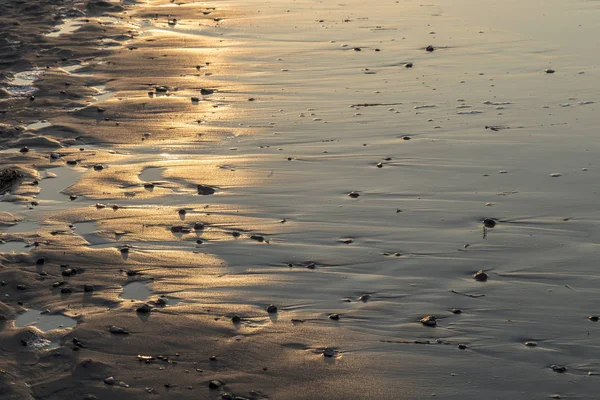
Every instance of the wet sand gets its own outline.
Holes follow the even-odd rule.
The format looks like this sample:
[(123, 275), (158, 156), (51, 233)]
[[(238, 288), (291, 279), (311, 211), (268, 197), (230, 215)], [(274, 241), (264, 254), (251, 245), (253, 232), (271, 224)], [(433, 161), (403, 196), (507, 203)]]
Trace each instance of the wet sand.
[(598, 44), (600, 7), (595, 2), (454, 0), (429, 4), (390, 1), (334, 3), (301, 1), (90, 1), (0, 2), (2, 51), (0, 110), (0, 399), (137, 399), (141, 398), (248, 399), (483, 399), (594, 399), (599, 388), (597, 259), (600, 228), (598, 201)]

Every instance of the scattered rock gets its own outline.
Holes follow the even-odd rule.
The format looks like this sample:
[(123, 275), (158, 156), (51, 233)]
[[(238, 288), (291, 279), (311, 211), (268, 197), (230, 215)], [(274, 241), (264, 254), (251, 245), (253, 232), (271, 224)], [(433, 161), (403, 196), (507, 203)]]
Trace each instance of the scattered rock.
[(407, 68), (411, 68), (413, 67), (413, 63), (411, 62), (409, 62), (405, 64), (404, 67)]
[(270, 304), (266, 309), (267, 312), (271, 314), (279, 312), (277, 306)]
[(473, 277), (476, 281), (483, 282), (487, 281), (488, 277), (488, 275), (482, 270), (478, 270), (473, 276)]
[(94, 290), (94, 286), (90, 284), (85, 284), (84, 287), (84, 291), (87, 292), (93, 292)]
[(111, 332), (109, 333), (117, 334), (128, 335), (129, 333), (127, 330), (121, 327), (113, 326), (111, 326), (109, 330)]
[(357, 198), (361, 195), (357, 192), (355, 191), (351, 191), (353, 192), (348, 193), (348, 196), (352, 198)]
[(426, 47), (426, 51), (431, 52), (433, 52), (435, 49), (433, 45), (430, 45)]
[(544, 71), (548, 74), (552, 74), (556, 72), (554, 69), (547, 69)]
[(231, 317), (231, 321), (235, 324), (237, 324), (241, 322), (241, 317), (237, 315), (235, 315)]
[(332, 348), (328, 348), (330, 347), (324, 349), (322, 354), (323, 354), (324, 357), (335, 357), (337, 352)]
[(458, 343), (457, 348), (463, 350), (467, 349), (467, 345), (465, 344), (459, 344)]
[(152, 308), (151, 306), (147, 304), (143, 304), (143, 305), (137, 308), (136, 311), (136, 312), (145, 314), (151, 312)]
[(564, 373), (567, 372), (567, 368), (566, 366), (552, 365), (551, 368), (554, 372), (560, 373)]
[(329, 317), (329, 319), (334, 320), (336, 321), (340, 319), (340, 318), (339, 314), (330, 314)]
[(215, 189), (211, 187), (203, 185), (198, 184), (197, 186), (197, 190), (199, 195), (211, 195), (215, 193)]
[(205, 96), (210, 95), (214, 93), (214, 90), (210, 89), (208, 89), (202, 88), (200, 91), (201, 95)]
[(534, 341), (528, 341), (524, 343), (526, 345), (524, 346), (531, 347), (536, 347), (537, 345), (538, 344)]
[(263, 236), (259, 235), (252, 235), (251, 234), (250, 239), (260, 242), (264, 242), (265, 240)]
[(114, 385), (116, 382), (115, 378), (111, 376), (112, 377), (108, 377), (104, 379), (104, 383), (108, 385)]
[(218, 389), (219, 387), (223, 386), (223, 382), (216, 380), (211, 380), (208, 385), (210, 389)]
[(600, 317), (593, 315), (594, 316), (590, 316), (586, 317), (591, 321), (594, 321), (595, 322), (599, 321)]
[(423, 317), (420, 321), (423, 325), (431, 327), (435, 327), (437, 325), (437, 321), (436, 317), (431, 315), (426, 315), (428, 316)]
[(483, 225), (487, 228), (494, 228), (496, 225), (497, 224), (496, 221), (490, 218), (485, 218), (483, 221)]

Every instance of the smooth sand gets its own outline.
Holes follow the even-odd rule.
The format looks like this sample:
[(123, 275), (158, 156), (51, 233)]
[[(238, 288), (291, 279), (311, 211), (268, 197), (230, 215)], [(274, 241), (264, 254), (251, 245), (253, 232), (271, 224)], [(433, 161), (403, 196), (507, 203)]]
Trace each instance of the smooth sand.
[[(12, 244), (0, 248), (0, 399), (231, 399), (499, 399), (595, 399), (600, 388), (598, 337), (598, 298), (598, 124), (600, 6), (592, 1), (499, 1), (451, 0), (426, 4), (409, 1), (227, 1), (213, 2), (152, 0), (113, 2), (49, 1), (40, 6), (1, 1), (2, 66), (0, 168), (10, 170), (0, 183), (0, 239)], [(28, 309), (31, 315), (70, 316), (78, 325), (43, 331), (14, 321)], [(419, 321), (428, 314), (438, 318), (434, 328)], [(481, 269), (489, 276), (485, 283), (472, 278)], [(484, 218), (494, 219), (496, 227), (484, 229)], [(277, 305), (278, 313), (267, 313), (268, 305)]]

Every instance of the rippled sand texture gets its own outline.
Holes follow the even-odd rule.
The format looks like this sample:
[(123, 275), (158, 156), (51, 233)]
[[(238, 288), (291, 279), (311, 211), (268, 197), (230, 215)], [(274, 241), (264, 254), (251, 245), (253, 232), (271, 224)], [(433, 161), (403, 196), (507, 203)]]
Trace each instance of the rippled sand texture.
[[(597, 262), (599, 248), (598, 165), (600, 3), (593, 1), (499, 1), (451, 0), (426, 4), (409, 1), (221, 1), (213, 3), (163, 0), (95, 2), (50, 1), (35, 5), (2, 1), (0, 119), (0, 282), (0, 399), (234, 399), (499, 399), (594, 399), (600, 387)], [(425, 316), (435, 316), (435, 327), (421, 322)]]

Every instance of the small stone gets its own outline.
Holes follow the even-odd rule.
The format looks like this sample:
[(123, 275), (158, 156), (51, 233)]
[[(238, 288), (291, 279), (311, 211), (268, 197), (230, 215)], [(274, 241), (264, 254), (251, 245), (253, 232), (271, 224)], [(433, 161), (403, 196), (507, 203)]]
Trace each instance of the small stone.
[(279, 312), (277, 306), (270, 304), (266, 309), (267, 312), (271, 314)]
[(595, 316), (588, 316), (587, 318), (591, 321), (597, 322), (600, 318), (600, 317), (593, 315)]
[(116, 334), (120, 334), (127, 335), (128, 333), (128, 331), (121, 327), (113, 326), (111, 326), (109, 330), (111, 333)]
[(170, 90), (165, 86), (157, 86), (159, 87), (155, 87), (156, 94), (157, 93), (166, 93)]
[(178, 209), (178, 214), (180, 215), (184, 215), (186, 214), (186, 210), (184, 209), (180, 209), (179, 211)]
[(454, 314), (461, 314), (462, 312), (462, 310), (461, 309), (457, 309), (455, 308), (450, 311)]
[(36, 264), (39, 265), (43, 265), (45, 263), (45, 259), (46, 258), (42, 257), (38, 259), (37, 258)]
[(235, 316), (231, 317), (231, 321), (235, 324), (237, 324), (241, 322), (241, 317), (237, 315), (233, 315)]
[(329, 319), (334, 320), (336, 321), (340, 319), (340, 318), (339, 314), (330, 314), (329, 317)]
[(87, 292), (93, 292), (94, 290), (94, 286), (90, 284), (85, 284), (84, 287), (84, 291)]
[(112, 377), (108, 377), (104, 379), (104, 383), (108, 385), (114, 385), (116, 382), (115, 378), (111, 376)]
[(566, 366), (552, 365), (551, 368), (554, 372), (560, 373), (564, 373), (567, 372), (567, 368)]
[(201, 95), (206, 96), (206, 95), (210, 95), (214, 93), (214, 90), (210, 89), (208, 89), (202, 88), (200, 91)]
[(458, 343), (457, 348), (463, 350), (467, 349), (467, 345), (465, 344), (459, 344)]
[(323, 350), (323, 356), (326, 357), (334, 357), (336, 355), (336, 351), (332, 348), (329, 348), (329, 347)]
[(378, 168), (382, 168), (383, 166), (384, 165), (380, 162), (381, 163), (377, 163), (376, 166)]
[(494, 228), (496, 225), (496, 221), (490, 218), (485, 218), (483, 221), (483, 225), (487, 228)]
[(22, 147), (19, 151), (22, 153), (26, 153), (29, 152), (29, 148), (26, 146)]
[(64, 294), (68, 294), (72, 293), (72, 289), (70, 288), (61, 288), (61, 293)]
[(252, 235), (251, 234), (250, 239), (255, 240), (259, 242), (264, 242), (265, 240), (263, 236), (259, 235)]
[(483, 282), (487, 281), (488, 277), (488, 275), (482, 270), (478, 270), (473, 276), (473, 277), (476, 281)]
[(426, 315), (428, 316), (423, 317), (420, 321), (423, 325), (431, 327), (435, 327), (437, 325), (437, 321), (436, 317), (431, 315)]
[(101, 164), (97, 164), (93, 166), (93, 169), (97, 171), (100, 171), (104, 169), (104, 166)]
[(197, 185), (197, 190), (199, 195), (211, 195), (215, 193), (215, 189), (212, 188), (208, 186), (202, 185), (198, 184), (200, 185)]
[(216, 389), (222, 386), (223, 384), (223, 382), (216, 380), (211, 380), (208, 385), (210, 389)]
[(195, 223), (193, 227), (193, 229), (197, 231), (200, 230), (204, 229), (204, 224), (202, 223)]
[(210, 362), (211, 361), (217, 361), (217, 356), (213, 356), (215, 355), (209, 357)]
[(197, 103), (201, 100), (197, 97), (191, 97), (191, 102), (193, 103)]
[(105, 112), (105, 109), (100, 107), (97, 107), (97, 111), (98, 113), (102, 113)]
[(357, 198), (361, 195), (358, 192), (354, 191), (351, 192), (347, 195), (352, 198)]
[(401, 139), (406, 141), (411, 140), (411, 137), (407, 136), (402, 136)]
[(534, 341), (528, 341), (524, 343), (525, 346), (530, 347), (536, 347), (537, 345), (538, 344)]
[(435, 50), (434, 46), (430, 45), (426, 47), (426, 51), (431, 52), (433, 52)]
[(359, 300), (366, 303), (366, 302), (370, 300), (371, 296), (370, 294), (365, 294), (361, 295), (358, 299)]
[(136, 311), (136, 312), (141, 313), (150, 313), (152, 308), (151, 306), (147, 304), (143, 304), (143, 305), (137, 308)]
[(413, 63), (411, 62), (409, 62), (404, 65), (406, 69), (407, 68), (411, 68), (413, 67)]
[(554, 69), (548, 68), (550, 69), (546, 69), (545, 72), (548, 74), (552, 74), (556, 72)]

